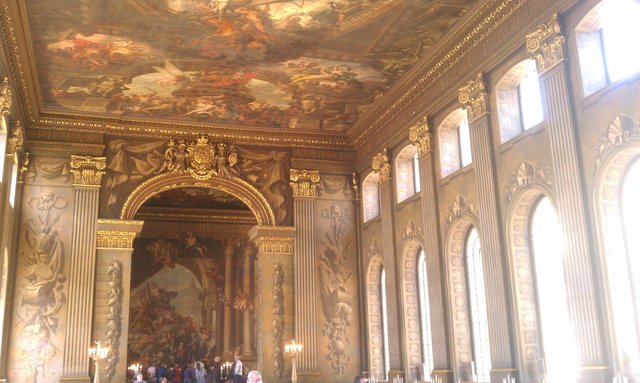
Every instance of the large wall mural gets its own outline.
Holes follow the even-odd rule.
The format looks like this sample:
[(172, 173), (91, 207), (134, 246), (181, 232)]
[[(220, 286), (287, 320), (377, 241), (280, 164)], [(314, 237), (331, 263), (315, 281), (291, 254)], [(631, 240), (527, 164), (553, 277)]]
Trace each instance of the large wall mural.
[(64, 0), (26, 1), (41, 92), (47, 108), (141, 118), (187, 120), (197, 122), (334, 130), (345, 130), (443, 35), (474, 4), (473, 0), (438, 2), (410, 2), (394, 0), (318, 0), (314, 1), (254, 0), (88, 0), (72, 10)]
[[(229, 350), (222, 350), (222, 333), (220, 324), (225, 310), (233, 312), (230, 317), (234, 323), (233, 334), (223, 334), (233, 338), (237, 343), (229, 343), (237, 347), (241, 344), (241, 318), (250, 318), (241, 314), (253, 309), (253, 291), (243, 291), (243, 278), (249, 276), (252, 281), (253, 269), (245, 275), (242, 255), (249, 242), (239, 239), (216, 239), (187, 232), (176, 237), (142, 238), (135, 241), (133, 254), (128, 349), (128, 364), (138, 362), (149, 366), (149, 362), (183, 365), (191, 360), (206, 358), (213, 360), (213, 356)], [(232, 262), (231, 275), (225, 273), (225, 262)], [(225, 284), (230, 286), (231, 295), (225, 296)], [(227, 252), (233, 257), (224, 257)]]

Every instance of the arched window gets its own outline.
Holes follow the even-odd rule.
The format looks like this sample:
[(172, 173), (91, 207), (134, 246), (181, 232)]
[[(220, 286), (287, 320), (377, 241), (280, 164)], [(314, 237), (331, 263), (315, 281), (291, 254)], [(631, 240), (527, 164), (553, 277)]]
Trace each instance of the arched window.
[(468, 165), (472, 162), (469, 128), (468, 120), (466, 111), (460, 108), (450, 114), (443, 122), (438, 129), (440, 156), (441, 176), (445, 177)]
[(429, 309), (429, 303), (426, 256), (425, 255), (424, 250), (421, 249), (419, 254), (417, 263), (419, 306), (420, 318), (421, 340), (423, 363), (423, 381), (430, 381), (430, 377), (434, 367), (433, 358), (431, 327)]
[(583, 91), (585, 97), (596, 92), (609, 84), (626, 78), (640, 71), (640, 52), (629, 45), (630, 36), (640, 36), (640, 5), (637, 0), (604, 0), (591, 10), (576, 27), (576, 36)]
[(467, 276), (468, 294), (468, 299), (471, 317), (471, 323), (473, 352), (475, 367), (472, 363), (471, 373), (477, 375), (477, 379), (472, 378), (473, 381), (484, 383), (490, 382), (491, 361), (485, 289), (480, 241), (478, 233), (476, 229), (472, 228), (468, 234), (465, 249), (465, 259)]
[(381, 306), (382, 321), (383, 341), (384, 373), (384, 379), (386, 380), (388, 376), (388, 372), (390, 371), (390, 361), (389, 346), (388, 323), (387, 301), (386, 296), (387, 291), (386, 288), (386, 273), (383, 267), (381, 271), (380, 282)]
[(386, 302), (384, 296), (383, 268), (382, 259), (379, 248), (376, 241), (372, 242), (372, 249), (368, 256), (370, 260), (366, 279), (367, 321), (368, 326), (369, 356), (369, 364), (370, 376), (380, 380), (385, 380), (387, 371), (386, 366), (388, 358), (388, 342), (386, 336), (387, 332), (386, 327)]
[(547, 196), (538, 201), (533, 211), (531, 221), (530, 238), (534, 266), (540, 329), (542, 336), (543, 353), (545, 362), (541, 367), (542, 372), (546, 372), (550, 382), (554, 383), (576, 381), (577, 365), (575, 342), (567, 310), (567, 300), (564, 275), (562, 233), (555, 210)]
[(363, 204), (363, 215), (364, 223), (378, 216), (380, 212), (379, 197), (379, 175), (374, 172), (370, 172), (364, 179), (362, 184)]
[(523, 131), (538, 125), (543, 121), (543, 110), (537, 70), (534, 60), (525, 60), (515, 66), (506, 73), (498, 83), (495, 90), (496, 95), (501, 142), (503, 143), (517, 136)]
[(409, 145), (401, 150), (395, 161), (395, 171), (397, 201), (398, 203), (403, 201), (420, 191), (420, 183), (419, 170), (416, 145)]

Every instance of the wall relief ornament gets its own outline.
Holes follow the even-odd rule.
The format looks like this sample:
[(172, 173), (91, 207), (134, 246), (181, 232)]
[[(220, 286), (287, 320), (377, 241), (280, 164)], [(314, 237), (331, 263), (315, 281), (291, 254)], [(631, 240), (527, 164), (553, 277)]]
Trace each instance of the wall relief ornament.
[[(25, 180), (32, 181), (34, 176), (29, 172), (30, 166), (30, 156), (29, 152), (23, 152), (19, 160), (19, 167), (18, 182), (24, 184)], [(27, 175), (31, 175), (28, 178)]]
[(9, 114), (12, 106), (13, 97), (12, 90), (7, 77), (5, 77), (0, 85), (0, 113), (5, 116)]
[(469, 214), (475, 217), (479, 216), (478, 215), (478, 210), (473, 201), (472, 197), (467, 195), (457, 195), (456, 199), (453, 202), (448, 209), (448, 214), (446, 222), (446, 231), (448, 231), (449, 227), (453, 221), (461, 217), (465, 214)]
[(562, 36), (560, 26), (557, 15), (554, 15), (552, 19), (546, 24), (539, 25), (538, 29), (526, 36), (526, 47), (528, 52), (532, 54), (536, 62), (538, 73), (542, 74), (560, 62), (564, 59), (564, 36)]
[(167, 171), (171, 172), (188, 171), (194, 179), (205, 180), (215, 176), (221, 176), (238, 175), (238, 171), (235, 166), (238, 161), (238, 155), (233, 145), (227, 146), (227, 144), (222, 142), (217, 144), (210, 143), (208, 136), (202, 135), (195, 141), (186, 142), (183, 138), (177, 141), (170, 139), (165, 150), (163, 165), (154, 173), (157, 174)]
[(316, 187), (320, 180), (320, 174), (318, 170), (308, 170), (290, 169), (289, 174), (290, 184), (293, 190), (293, 197), (316, 197)]
[(321, 242), (325, 249), (319, 254), (318, 264), (321, 284), (321, 300), (325, 321), (323, 333), (329, 340), (327, 357), (331, 366), (339, 375), (344, 374), (346, 367), (350, 362), (351, 356), (346, 349), (349, 342), (347, 331), (351, 324), (353, 299), (352, 295), (347, 291), (346, 286), (353, 274), (348, 269), (346, 255), (351, 243), (344, 243), (345, 228), (349, 225), (345, 219), (348, 215), (347, 210), (333, 204), (329, 209), (322, 209), (322, 217), (330, 221), (330, 231), (325, 234), (325, 240)]
[(275, 264), (272, 276), (273, 282), (272, 288), (273, 302), (272, 308), (273, 312), (273, 322), (272, 333), (274, 341), (274, 350), (273, 354), (274, 362), (274, 375), (282, 379), (284, 367), (284, 341), (283, 337), (284, 331), (284, 291), (283, 287), (284, 283), (284, 273), (282, 264), (278, 263)]
[(488, 101), (484, 77), (482, 72), (477, 75), (475, 79), (467, 82), (464, 86), (459, 89), (458, 99), (460, 103), (464, 105), (468, 114), (468, 118), (470, 122), (488, 112)]
[(423, 238), (423, 232), (422, 228), (419, 228), (413, 220), (409, 220), (402, 234), (402, 237), (403, 241), (408, 239), (411, 238)]
[(352, 182), (350, 182), (349, 176), (343, 175), (323, 175), (318, 186), (318, 196), (338, 198), (350, 200), (355, 198)]
[(71, 155), (70, 165), (71, 169), (70, 170), (73, 176), (73, 185), (92, 186), (100, 186), (102, 177), (105, 173), (106, 165), (106, 157), (101, 157), (81, 156)]
[(382, 257), (382, 248), (380, 242), (375, 238), (373, 238), (370, 243), (369, 245), (369, 249), (367, 255), (368, 259), (375, 256)]
[(379, 183), (384, 183), (390, 179), (390, 174), (391, 168), (388, 155), (386, 147), (382, 151), (374, 155), (372, 159), (372, 168), (378, 173), (379, 177)]
[(511, 175), (510, 183), (507, 188), (506, 197), (507, 202), (510, 203), (518, 192), (523, 189), (530, 187), (536, 184), (546, 187), (552, 185), (551, 176), (551, 171), (550, 167), (545, 165), (545, 164), (542, 160), (536, 165), (528, 161), (523, 161), (519, 166), (515, 174)]
[(430, 128), (428, 122), (427, 116), (424, 116), (415, 126), (410, 127), (409, 134), (409, 138), (412, 143), (417, 146), (418, 152), (419, 155), (423, 155), (431, 151), (431, 137)]
[(120, 261), (113, 259), (108, 269), (109, 283), (108, 281), (109, 290), (107, 293), (107, 306), (109, 311), (107, 317), (107, 329), (105, 333), (108, 342), (109, 352), (106, 358), (106, 374), (107, 380), (109, 383), (116, 373), (116, 367), (120, 359), (119, 347), (122, 330), (122, 314), (123, 292), (123, 280), (122, 265)]
[(24, 128), (19, 120), (14, 123), (12, 127), (10, 136), (7, 141), (7, 154), (12, 154), (17, 151), (21, 151), (24, 143)]
[(17, 314), (21, 343), (21, 365), (26, 368), (24, 381), (38, 381), (44, 378), (46, 363), (61, 349), (55, 343), (55, 336), (59, 329), (60, 321), (58, 315), (65, 302), (64, 285), (65, 247), (59, 234), (60, 213), (67, 205), (67, 201), (51, 192), (42, 192), (39, 197), (30, 199), (28, 205), (34, 213), (32, 217), (26, 220), (23, 229), (24, 244), (21, 253), (25, 267), (20, 276), (19, 296)]
[(616, 148), (630, 141), (631, 138), (639, 134), (637, 122), (632, 118), (626, 115), (620, 115), (616, 116), (602, 136), (598, 145), (597, 146), (597, 154), (594, 165), (596, 171), (600, 168), (601, 164), (608, 154), (612, 152)]

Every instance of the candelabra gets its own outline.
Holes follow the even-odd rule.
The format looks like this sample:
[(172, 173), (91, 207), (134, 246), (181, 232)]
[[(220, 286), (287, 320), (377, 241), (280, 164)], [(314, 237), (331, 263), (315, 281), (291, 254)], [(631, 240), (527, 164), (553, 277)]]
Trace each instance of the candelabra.
[(140, 372), (141, 374), (142, 366), (142, 365), (138, 363), (136, 363), (129, 366), (128, 369), (132, 371), (134, 376), (134, 380), (137, 380), (137, 376)]
[(291, 358), (292, 362), (292, 370), (291, 379), (292, 383), (297, 383), (297, 357), (302, 351), (304, 345), (297, 343), (293, 338), (289, 343), (285, 345), (285, 353), (289, 354)]
[(109, 351), (109, 347), (101, 347), (100, 341), (96, 341), (96, 347), (89, 348), (89, 354), (90, 358), (94, 360), (95, 368), (94, 383), (100, 383), (99, 361), (107, 357)]

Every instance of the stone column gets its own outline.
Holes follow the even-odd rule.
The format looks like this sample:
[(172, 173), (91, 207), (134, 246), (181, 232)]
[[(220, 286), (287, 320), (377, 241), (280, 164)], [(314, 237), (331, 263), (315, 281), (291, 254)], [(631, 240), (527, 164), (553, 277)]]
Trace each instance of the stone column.
[[(296, 231), (295, 227), (254, 226), (249, 232), (249, 237), (257, 246), (256, 270), (257, 280), (255, 306), (257, 330), (257, 362), (264, 381), (280, 382), (289, 380), (290, 374), (290, 359), (284, 353), (284, 343), (293, 337), (294, 316), (293, 301), (294, 275), (293, 264), (294, 242)], [(285, 363), (289, 366), (285, 370)]]
[(434, 369), (433, 373), (441, 378), (443, 382), (453, 381), (449, 360), (449, 345), (447, 341), (447, 321), (445, 313), (445, 304), (442, 274), (444, 275), (443, 266), (440, 261), (441, 248), (437, 207), (436, 180), (434, 176), (434, 163), (431, 142), (431, 134), (426, 115), (418, 124), (410, 128), (409, 135), (410, 140), (417, 146), (420, 175), (421, 197), (425, 246), (424, 248), (427, 266), (428, 287), (433, 359)]
[(372, 159), (372, 168), (379, 174), (379, 189), (380, 215), (383, 229), (381, 235), (383, 251), (383, 265), (386, 277), (386, 287), (387, 319), (389, 361), (390, 369), (388, 379), (392, 380), (395, 376), (404, 376), (403, 368), (404, 352), (402, 332), (402, 327), (404, 322), (399, 304), (401, 300), (401, 290), (398, 285), (398, 274), (396, 266), (399, 262), (396, 255), (394, 223), (393, 189), (390, 174), (391, 168), (386, 147), (382, 152), (377, 153)]
[(314, 213), (316, 194), (316, 186), (320, 179), (319, 171), (290, 169), (290, 184), (293, 190), (294, 206), (294, 221), (296, 225), (296, 243), (294, 257), (295, 295), (295, 340), (304, 346), (302, 353), (298, 356), (297, 363), (302, 375), (317, 371), (317, 323), (316, 300), (318, 296), (316, 275), (317, 269), (315, 253), (316, 245), (316, 240), (314, 218)]
[(501, 381), (506, 374), (513, 367), (511, 333), (506, 291), (504, 269), (505, 256), (503, 257), (498, 204), (498, 197), (494, 164), (493, 147), (489, 115), (488, 100), (482, 72), (474, 80), (470, 81), (459, 90), (459, 101), (465, 106), (468, 116), (473, 160), (478, 198), (480, 227), (479, 227), (485, 286), (489, 331), (492, 372), (492, 381)]
[(90, 359), (88, 355), (88, 349), (91, 345), (91, 326), (92, 320), (96, 254), (96, 226), (98, 214), (98, 203), (100, 183), (106, 167), (106, 157), (86, 157), (72, 155), (70, 163), (73, 176), (74, 196), (74, 206), (71, 249), (69, 263), (69, 285), (67, 303), (67, 321), (65, 335), (61, 381), (68, 382), (90, 382), (89, 371)]
[(602, 352), (603, 348), (600, 330), (601, 326), (601, 316), (596, 305), (598, 298), (594, 290), (595, 284), (593, 276), (591, 253), (587, 229), (586, 206), (581, 174), (580, 157), (572, 108), (565, 58), (565, 42), (556, 16), (546, 25), (542, 25), (534, 32), (527, 36), (526, 47), (536, 60), (545, 110), (545, 117), (548, 127), (556, 188), (555, 200), (559, 221), (563, 229), (565, 238), (564, 245), (565, 258), (564, 265), (568, 304), (568, 310), (577, 343), (579, 363), (584, 367), (581, 378), (588, 381), (601, 380), (602, 368), (606, 363)]
[(122, 382), (126, 380), (127, 363), (127, 352), (129, 321), (131, 281), (131, 275), (137, 271), (132, 269), (132, 262), (133, 242), (142, 230), (143, 221), (120, 220), (114, 219), (98, 219), (97, 226), (95, 295), (93, 305), (93, 322), (92, 341), (99, 341), (110, 349), (107, 358), (100, 362), (101, 380), (107, 382)]
[[(251, 311), (246, 309), (243, 313), (243, 317), (242, 321), (243, 325), (243, 332), (242, 330), (243, 338), (243, 357), (246, 359), (255, 359), (254, 338), (254, 331), (251, 320)], [(254, 252), (254, 247), (248, 243), (243, 249), (243, 259), (244, 263), (243, 268), (243, 291), (247, 296), (251, 296), (252, 284), (252, 276), (251, 272), (252, 260)]]
[[(225, 299), (233, 299), (233, 260), (234, 250), (233, 243), (230, 241), (225, 244), (224, 252), (225, 264), (224, 294)], [(232, 347), (233, 335), (232, 308), (228, 305), (224, 303), (223, 308), (224, 315), (223, 322), (223, 355), (230, 357), (233, 353)]]

